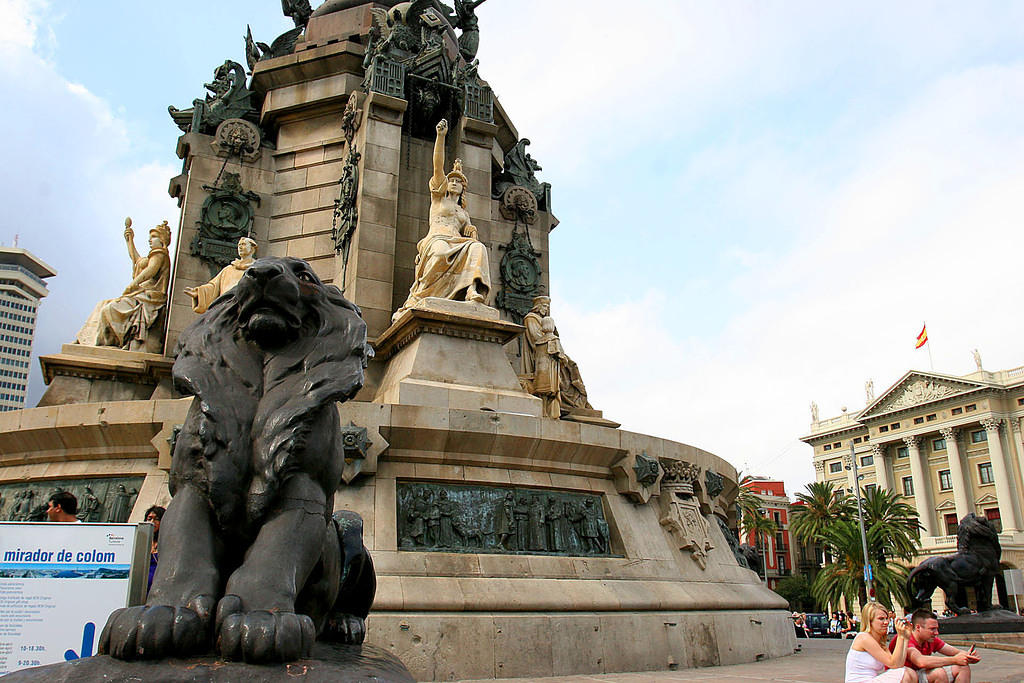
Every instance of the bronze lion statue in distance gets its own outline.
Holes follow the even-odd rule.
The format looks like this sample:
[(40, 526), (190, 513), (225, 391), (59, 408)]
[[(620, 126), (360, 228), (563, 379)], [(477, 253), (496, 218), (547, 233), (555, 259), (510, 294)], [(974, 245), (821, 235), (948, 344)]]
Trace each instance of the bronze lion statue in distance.
[(333, 513), (333, 495), (341, 483), (344, 464), (336, 402), (350, 399), (361, 388), (370, 349), (360, 311), (332, 285), (324, 285), (304, 261), (292, 258), (264, 258), (254, 263), (234, 288), (220, 297), (179, 337), (172, 377), (179, 392), (195, 396), (174, 446), (170, 476), (172, 499), (162, 520), (159, 562), (146, 605), (112, 612), (101, 635), (100, 650), (121, 659), (156, 658), (204, 653), (214, 646), (222, 657), (253, 662), (289, 661), (308, 655), (317, 636), (355, 643), (363, 641), (365, 620), (375, 593), (375, 572), (362, 540), (362, 519), (354, 513)]
[(957, 537), (957, 553), (927, 558), (909, 573), (906, 584), (913, 608), (923, 607), (929, 600), (936, 588), (941, 588), (946, 596), (946, 606), (958, 615), (969, 614), (970, 610), (966, 603), (964, 589), (969, 586), (976, 590), (978, 612), (982, 612), (993, 608), (991, 599), (993, 584), (998, 574), (1001, 549), (996, 531), (989, 520), (970, 512), (959, 523)]

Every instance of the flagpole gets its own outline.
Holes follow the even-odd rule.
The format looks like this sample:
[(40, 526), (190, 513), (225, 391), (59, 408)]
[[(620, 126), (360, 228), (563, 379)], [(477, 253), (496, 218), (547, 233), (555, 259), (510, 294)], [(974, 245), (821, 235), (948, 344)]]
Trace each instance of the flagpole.
[(932, 357), (930, 342), (930, 339), (927, 343), (930, 365), (932, 371), (934, 372), (934, 365)]

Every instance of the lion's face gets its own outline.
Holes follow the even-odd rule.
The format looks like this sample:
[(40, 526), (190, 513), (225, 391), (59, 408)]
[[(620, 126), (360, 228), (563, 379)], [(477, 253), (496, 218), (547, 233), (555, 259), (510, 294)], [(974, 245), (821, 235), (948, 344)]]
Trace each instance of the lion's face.
[(264, 258), (254, 262), (235, 287), (235, 295), (238, 305), (238, 323), (245, 337), (264, 349), (280, 348), (298, 337), (304, 326), (318, 326), (320, 321), (316, 313), (318, 303), (324, 298), (323, 285), (305, 261), (293, 258)]

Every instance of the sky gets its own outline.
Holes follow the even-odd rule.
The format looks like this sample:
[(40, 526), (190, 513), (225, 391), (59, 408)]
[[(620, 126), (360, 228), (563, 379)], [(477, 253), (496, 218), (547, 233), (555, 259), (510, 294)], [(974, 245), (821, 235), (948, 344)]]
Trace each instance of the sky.
[[(692, 444), (721, 456), (746, 472), (784, 479), (791, 494), (814, 479), (810, 448), (798, 440), (810, 430), (809, 403), (816, 400), (824, 418), (865, 407), (864, 381), (873, 379), (878, 395), (912, 368), (957, 375), (974, 371), (971, 350), (978, 347), (987, 370), (1024, 366), (1017, 335), (1024, 248), (1024, 2), (746, 2), (559, 0), (491, 0), (478, 9), (481, 30), (480, 69), (543, 169), (538, 176), (553, 185), (553, 211), (561, 222), (551, 235), (551, 304), (565, 347), (581, 369), (593, 405), (628, 429)], [(125, 215), (142, 227), (179, 216), (165, 189), (180, 167), (167, 105), (187, 107), (226, 57), (243, 63), (246, 24), (264, 43), (291, 27), (277, 0), (156, 3), (78, 0), (0, 0), (0, 128), (5, 134), (5, 163), (0, 166), (0, 242), (27, 247), (59, 271), (40, 310), (34, 356), (57, 352), (75, 333), (97, 301), (120, 293), (131, 273), (121, 234)], [(29, 400), (34, 403), (45, 388), (34, 357)], [(913, 347), (924, 321), (928, 326), (931, 354)]]

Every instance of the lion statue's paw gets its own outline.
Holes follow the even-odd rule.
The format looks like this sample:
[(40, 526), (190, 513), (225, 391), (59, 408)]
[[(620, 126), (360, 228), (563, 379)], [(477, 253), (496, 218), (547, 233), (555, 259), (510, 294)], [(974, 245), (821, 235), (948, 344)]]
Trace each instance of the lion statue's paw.
[(217, 649), (223, 658), (244, 661), (252, 663), (293, 661), (310, 655), (316, 636), (316, 630), (311, 617), (293, 612), (258, 610), (241, 612), (242, 599), (234, 595), (225, 595), (220, 601), (217, 611)]
[(114, 611), (109, 617), (100, 637), (98, 651), (125, 660), (163, 658), (169, 656), (181, 656), (201, 652), (207, 648), (209, 622), (215, 599), (206, 595), (193, 598), (187, 606), (149, 605), (122, 608)]
[(365, 619), (349, 614), (335, 614), (328, 618), (321, 635), (323, 639), (346, 644), (361, 644), (365, 637)]

